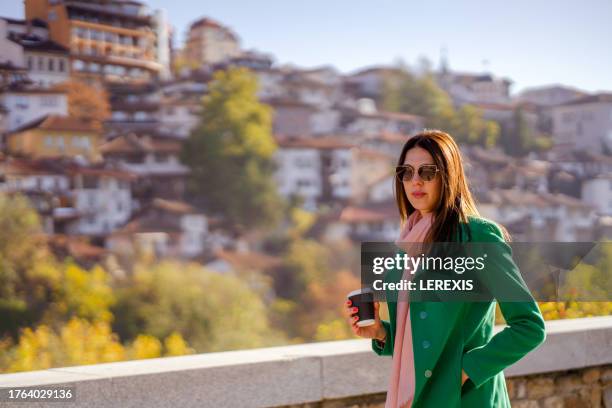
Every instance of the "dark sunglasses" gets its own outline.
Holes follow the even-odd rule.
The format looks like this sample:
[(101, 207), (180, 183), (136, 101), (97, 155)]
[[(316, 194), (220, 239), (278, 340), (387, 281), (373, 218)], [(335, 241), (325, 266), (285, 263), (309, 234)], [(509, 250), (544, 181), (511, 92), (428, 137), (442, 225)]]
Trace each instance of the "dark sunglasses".
[[(420, 178), (424, 181), (430, 181), (434, 179), (439, 170), (436, 164), (424, 164), (419, 167), (417, 172)], [(396, 175), (399, 180), (404, 181), (411, 181), (414, 175), (414, 168), (410, 165), (401, 165), (396, 167)]]

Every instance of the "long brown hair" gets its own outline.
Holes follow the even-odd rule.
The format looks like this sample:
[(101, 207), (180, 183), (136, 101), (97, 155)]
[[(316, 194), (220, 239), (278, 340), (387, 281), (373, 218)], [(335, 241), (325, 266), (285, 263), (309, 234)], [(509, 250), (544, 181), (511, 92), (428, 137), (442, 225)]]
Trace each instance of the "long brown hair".
[[(421, 147), (429, 152), (433, 158), (434, 162), (440, 170), (438, 174), (441, 178), (441, 188), (440, 197), (437, 207), (433, 210), (435, 214), (435, 220), (424, 242), (452, 242), (458, 238), (460, 223), (465, 224), (468, 240), (472, 240), (468, 225), (468, 216), (481, 217), (469, 188), (463, 166), (463, 162), (459, 148), (455, 141), (448, 133), (436, 129), (431, 130), (427, 129), (411, 137), (404, 145), (398, 160), (398, 165), (403, 165), (407, 152), (415, 146)], [(395, 196), (401, 220), (402, 226), (415, 209), (408, 200), (402, 181), (395, 177)], [(498, 224), (503, 233), (505, 241), (511, 241), (510, 235), (504, 227)]]

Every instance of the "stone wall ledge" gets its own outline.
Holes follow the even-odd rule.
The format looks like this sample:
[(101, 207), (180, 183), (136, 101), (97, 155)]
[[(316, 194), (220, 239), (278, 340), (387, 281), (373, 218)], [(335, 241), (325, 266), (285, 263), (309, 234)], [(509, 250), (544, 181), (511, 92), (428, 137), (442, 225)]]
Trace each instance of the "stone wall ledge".
[[(371, 349), (369, 340), (357, 339), (204, 354), (51, 369), (38, 371), (0, 375), (0, 387), (59, 386), (75, 386), (77, 402), (53, 403), (53, 407), (67, 406), (110, 407), (263, 407), (301, 404), (376, 394), (385, 392), (391, 364), (391, 358), (377, 356)], [(507, 378), (612, 364), (612, 316), (547, 321), (547, 340), (523, 359), (504, 371)], [(18, 403), (19, 407), (38, 406), (32, 403)], [(504, 326), (496, 326), (496, 333)]]

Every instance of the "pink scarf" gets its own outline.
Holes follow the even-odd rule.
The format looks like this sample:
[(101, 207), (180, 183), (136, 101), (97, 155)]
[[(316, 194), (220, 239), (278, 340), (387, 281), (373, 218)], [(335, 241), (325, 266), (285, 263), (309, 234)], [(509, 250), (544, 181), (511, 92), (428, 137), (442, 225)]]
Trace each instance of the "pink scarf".
[[(408, 408), (412, 405), (415, 389), (414, 359), (409, 305), (409, 291), (401, 291), (398, 296), (395, 340), (392, 367), (386, 401), (385, 408)], [(417, 209), (407, 219), (395, 244), (406, 252), (410, 256), (420, 256), (420, 245), (424, 240), (434, 220), (433, 213), (426, 213), (422, 215)], [(413, 275), (408, 268), (404, 270), (403, 279), (411, 280)]]

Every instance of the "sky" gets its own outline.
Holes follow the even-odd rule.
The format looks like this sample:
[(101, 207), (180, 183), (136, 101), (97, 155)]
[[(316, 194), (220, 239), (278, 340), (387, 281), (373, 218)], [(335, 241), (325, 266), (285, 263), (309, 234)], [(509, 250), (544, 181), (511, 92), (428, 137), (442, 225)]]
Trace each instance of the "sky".
[[(465, 72), (489, 72), (513, 81), (511, 92), (516, 93), (527, 87), (562, 84), (588, 91), (612, 91), (612, 0), (570, 0), (517, 0), (504, 2), (496, 0), (429, 0), (425, 1), (401, 0), (311, 0), (307, 1), (265, 0), (260, 1), (234, 0), (143, 0), (153, 9), (164, 8), (176, 33), (175, 44), (181, 47), (190, 23), (201, 16), (210, 17), (228, 26), (239, 35), (244, 49), (253, 49), (272, 54), (276, 63), (309, 67), (332, 65), (345, 74), (367, 66), (396, 63), (399, 59), (413, 65), (423, 57), (430, 59), (435, 68), (439, 66), (441, 50), (445, 49), (450, 69)], [(19, 0), (1, 0), (0, 16), (23, 18), (23, 2)]]

